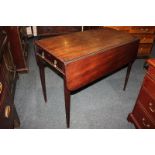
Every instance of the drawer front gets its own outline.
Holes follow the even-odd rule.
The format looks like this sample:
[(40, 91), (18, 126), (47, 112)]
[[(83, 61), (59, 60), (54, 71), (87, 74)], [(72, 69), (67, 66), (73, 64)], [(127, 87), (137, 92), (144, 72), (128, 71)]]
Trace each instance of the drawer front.
[(0, 79), (0, 110), (3, 102), (2, 101), (4, 100), (4, 96), (6, 92), (6, 84), (2, 81)]
[(130, 33), (144, 33), (153, 34), (154, 32), (154, 28), (153, 27), (145, 26), (134, 26), (130, 29)]
[(38, 50), (36, 57), (37, 55), (37, 59), (43, 59), (40, 61), (43, 61), (50, 65), (50, 66), (54, 68), (59, 72), (63, 74), (64, 74), (65, 70), (64, 68), (64, 64), (59, 60), (57, 59), (52, 55), (40, 49), (41, 50)]
[(139, 123), (138, 124), (138, 126), (143, 129), (155, 129), (155, 124), (149, 119), (147, 115), (144, 111), (140, 103), (139, 103), (137, 104), (136, 104), (134, 109), (132, 113), (132, 114), (134, 118), (134, 120), (136, 120), (135, 124)]
[(138, 55), (145, 55), (143, 56), (147, 55), (150, 55), (152, 48), (153, 45), (151, 44), (140, 44), (139, 47), (138, 51)]
[(5, 100), (2, 108), (0, 112), (0, 129), (2, 129), (13, 128), (14, 124), (13, 117), (13, 103), (11, 99), (8, 94), (5, 96)]
[(7, 55), (3, 55), (5, 56), (3, 57), (4, 58), (2, 62), (2, 70), (4, 77), (5, 80), (8, 84), (10, 91), (12, 89), (11, 86), (11, 85), (13, 82), (15, 78), (16, 72), (15, 67), (10, 64), (10, 60), (6, 57), (5, 57)]
[(1, 107), (3, 103), (4, 98), (6, 91), (6, 83), (3, 78), (2, 76), (1, 67), (0, 68), (0, 109), (1, 111)]
[(150, 77), (154, 80), (155, 80), (155, 67), (149, 66), (148, 71), (147, 72)]
[(144, 34), (146, 35), (142, 34), (135, 34), (133, 35), (140, 39), (140, 43), (153, 43), (154, 41), (154, 35), (150, 34)]
[(147, 111), (154, 121), (155, 121), (155, 95), (154, 98), (150, 96), (148, 91), (144, 88), (143, 88), (140, 93), (140, 95), (138, 99), (145, 109)]
[(155, 95), (155, 81), (152, 80), (149, 76), (145, 76), (144, 80), (143, 85), (149, 93), (150, 95), (150, 96), (154, 97)]

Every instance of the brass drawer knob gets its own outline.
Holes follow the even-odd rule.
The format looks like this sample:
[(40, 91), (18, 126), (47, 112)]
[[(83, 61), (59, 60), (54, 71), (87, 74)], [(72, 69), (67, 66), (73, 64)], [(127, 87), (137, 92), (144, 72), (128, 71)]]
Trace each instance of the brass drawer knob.
[(2, 83), (0, 81), (0, 95), (2, 93), (3, 87)]
[(57, 67), (57, 60), (54, 60), (54, 67)]
[(143, 40), (146, 40), (146, 37), (144, 37)]
[(150, 124), (146, 123), (146, 119), (144, 118), (142, 118), (142, 122), (145, 127), (150, 128)]
[(150, 30), (147, 28), (146, 27), (145, 32), (148, 32)]
[(147, 28), (142, 28), (139, 30), (147, 32), (150, 30)]
[(11, 108), (8, 104), (5, 108), (5, 113), (4, 111), (5, 118), (9, 118), (11, 110)]
[(153, 105), (150, 101), (149, 106), (149, 110), (154, 113), (155, 112), (155, 108), (152, 107)]
[(143, 50), (142, 46), (140, 49), (141, 50)]
[(42, 58), (45, 58), (44, 52), (42, 52)]

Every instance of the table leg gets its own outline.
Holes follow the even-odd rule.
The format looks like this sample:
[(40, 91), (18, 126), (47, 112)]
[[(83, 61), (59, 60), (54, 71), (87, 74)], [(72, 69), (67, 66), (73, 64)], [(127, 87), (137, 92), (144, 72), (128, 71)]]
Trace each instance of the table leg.
[(65, 82), (64, 83), (64, 89), (65, 103), (66, 117), (67, 128), (71, 127), (70, 126), (70, 92), (67, 88)]
[(42, 88), (44, 99), (46, 103), (47, 101), (46, 89), (45, 76), (45, 68), (43, 64), (41, 63), (38, 64), (39, 68), (40, 76)]
[(125, 91), (128, 81), (131, 69), (133, 62), (130, 62), (128, 65), (126, 76), (123, 90)]

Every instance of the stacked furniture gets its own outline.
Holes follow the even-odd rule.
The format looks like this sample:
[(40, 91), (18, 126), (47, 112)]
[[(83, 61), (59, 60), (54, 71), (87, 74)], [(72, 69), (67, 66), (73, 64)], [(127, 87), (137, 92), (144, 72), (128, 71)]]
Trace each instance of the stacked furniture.
[(42, 37), (52, 36), (56, 36), (70, 33), (75, 32), (88, 30), (93, 29), (100, 28), (97, 26), (37, 26), (37, 36)]
[(145, 76), (144, 79), (139, 95), (134, 108), (132, 112), (133, 113), (130, 113), (128, 117), (128, 121), (134, 123), (135, 127), (138, 128), (151, 129), (155, 129), (155, 59), (152, 58), (147, 61), (149, 66)]
[(138, 57), (143, 58), (143, 57), (145, 58), (150, 57), (154, 41), (155, 35), (155, 27), (153, 26), (107, 26), (114, 29), (125, 31), (128, 32), (132, 34), (140, 39), (140, 43), (138, 51)]
[(0, 128), (11, 128), (18, 127), (20, 123), (19, 120), (14, 103), (14, 98), (16, 79), (17, 81), (17, 75), (16, 68), (14, 64), (9, 41), (6, 33), (1, 27), (0, 29)]
[(10, 46), (13, 58), (14, 63), (16, 67), (17, 72), (22, 73), (20, 72), (24, 73), (22, 72), (28, 72), (28, 38), (26, 30), (26, 27), (24, 26), (7, 26), (9, 27), (5, 27), (6, 33), (7, 31), (8, 38), (10, 42)]

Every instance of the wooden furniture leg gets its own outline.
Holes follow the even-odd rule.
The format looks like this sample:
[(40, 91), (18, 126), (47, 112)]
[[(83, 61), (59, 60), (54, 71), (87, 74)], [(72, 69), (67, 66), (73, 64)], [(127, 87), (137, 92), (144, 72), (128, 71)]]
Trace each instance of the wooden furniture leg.
[(47, 102), (46, 88), (45, 77), (45, 70), (44, 63), (43, 65), (40, 61), (38, 65), (39, 67), (40, 77), (41, 81), (42, 89), (45, 102)]
[(65, 103), (66, 116), (66, 120), (67, 128), (71, 127), (70, 126), (70, 92), (67, 88), (65, 82), (64, 83), (64, 89)]
[(130, 62), (128, 65), (126, 76), (123, 90), (125, 91), (128, 81), (131, 69), (133, 62)]

